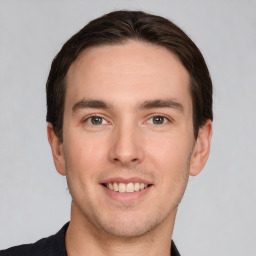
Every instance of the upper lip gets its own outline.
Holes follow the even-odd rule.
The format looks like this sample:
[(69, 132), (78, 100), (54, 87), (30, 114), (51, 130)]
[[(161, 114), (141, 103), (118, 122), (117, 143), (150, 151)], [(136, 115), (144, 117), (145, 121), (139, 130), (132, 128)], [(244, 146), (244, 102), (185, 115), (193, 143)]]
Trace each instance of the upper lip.
[(105, 184), (112, 183), (116, 182), (114, 183), (126, 183), (124, 184), (133, 183), (143, 183), (149, 185), (153, 184), (152, 183), (151, 181), (141, 178), (137, 177), (123, 178), (125, 177), (110, 177), (112, 178), (108, 178), (101, 181), (100, 184)]

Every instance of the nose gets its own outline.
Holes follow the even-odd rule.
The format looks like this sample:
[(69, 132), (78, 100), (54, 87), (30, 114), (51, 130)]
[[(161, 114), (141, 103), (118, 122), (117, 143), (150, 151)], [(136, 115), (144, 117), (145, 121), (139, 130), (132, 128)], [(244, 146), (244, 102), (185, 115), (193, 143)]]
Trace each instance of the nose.
[(142, 142), (142, 137), (139, 130), (139, 127), (134, 126), (130, 125), (121, 125), (123, 126), (116, 127), (115, 131), (113, 131), (113, 135), (111, 139), (110, 159), (112, 163), (118, 164), (124, 166), (130, 166), (138, 164), (142, 162), (144, 157), (143, 147)]

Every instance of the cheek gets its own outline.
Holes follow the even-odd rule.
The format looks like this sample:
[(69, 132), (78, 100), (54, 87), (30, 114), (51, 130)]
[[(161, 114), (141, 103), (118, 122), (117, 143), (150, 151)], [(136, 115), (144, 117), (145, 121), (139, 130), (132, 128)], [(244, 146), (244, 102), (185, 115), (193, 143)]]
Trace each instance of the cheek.
[(156, 184), (156, 187), (158, 191), (158, 195), (160, 195), (157, 200), (167, 207), (169, 210), (168, 206), (174, 208), (178, 205), (183, 195), (187, 185), (189, 174), (189, 163), (191, 152), (191, 148), (185, 139), (177, 135), (175, 136), (166, 136), (160, 145), (157, 141), (151, 140), (151, 150), (147, 153), (152, 165), (153, 163), (153, 168), (157, 174), (158, 180)]
[(189, 143), (190, 139), (185, 136), (180, 136), (177, 134), (170, 134), (168, 135), (162, 137), (164, 138), (158, 137), (152, 138), (148, 142), (145, 148), (147, 148), (147, 153), (150, 157), (155, 165), (164, 167), (163, 168), (167, 171), (171, 170), (175, 171), (177, 169), (184, 169), (188, 164), (188, 159), (190, 156), (192, 149), (191, 143)]
[(165, 138), (160, 145), (157, 141), (153, 142), (151, 138), (151, 149), (148, 153), (151, 160), (150, 160), (153, 165), (154, 170), (157, 172), (159, 180), (159, 187), (164, 195), (165, 200), (174, 200), (178, 203), (182, 196), (185, 190), (188, 181), (189, 173), (189, 166), (192, 148), (190, 144), (188, 138), (184, 138), (184, 136), (178, 136), (176, 133), (176, 136), (166, 136), (166, 140)]
[(78, 203), (84, 200), (90, 200), (83, 197), (84, 193), (88, 194), (93, 195), (93, 186), (96, 181), (96, 176), (97, 172), (100, 168), (99, 164), (100, 162), (100, 152), (94, 143), (90, 143), (90, 139), (87, 139), (80, 135), (75, 136), (74, 133), (68, 133), (73, 135), (65, 138), (64, 145), (64, 151), (66, 168), (67, 180), (68, 186), (73, 199), (75, 201)]
[(93, 178), (97, 174), (97, 170), (101, 170), (106, 157), (106, 147), (103, 146), (107, 144), (101, 136), (86, 135), (82, 132), (77, 132), (77, 129), (74, 129), (74, 131), (69, 131), (66, 137), (64, 137), (64, 153), (65, 157), (66, 169), (74, 179), (76, 177), (86, 183), (86, 180)]

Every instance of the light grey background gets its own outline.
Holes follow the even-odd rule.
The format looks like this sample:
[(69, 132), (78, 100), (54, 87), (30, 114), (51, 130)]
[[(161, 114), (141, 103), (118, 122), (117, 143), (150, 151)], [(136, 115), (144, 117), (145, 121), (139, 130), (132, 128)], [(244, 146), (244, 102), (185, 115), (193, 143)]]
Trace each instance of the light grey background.
[(33, 242), (44, 236), (48, 236), (58, 231), (65, 222), (69, 220), (70, 200), (64, 176), (59, 176), (55, 170), (47, 140), (45, 116), (46, 112), (45, 85), (51, 61), (64, 42), (90, 20), (109, 11), (126, 8), (146, 11), (166, 17), (172, 20), (187, 32), (199, 47), (204, 55), (209, 66), (214, 84), (214, 108), (215, 116), (211, 155), (205, 169), (199, 176), (191, 178), (188, 188), (179, 210), (174, 233), (174, 239), (182, 255), (187, 256), (241, 255), (256, 256), (255, 242), (256, 234), (255, 208), (256, 154), (255, 146), (256, 140), (256, 122), (255, 118), (256, 96), (256, 1), (243, 0), (237, 1), (212, 1), (208, 0), (180, 1), (165, 0), (149, 1), (144, 0), (58, 1), (0, 1), (0, 215), (0, 249), (23, 243)]

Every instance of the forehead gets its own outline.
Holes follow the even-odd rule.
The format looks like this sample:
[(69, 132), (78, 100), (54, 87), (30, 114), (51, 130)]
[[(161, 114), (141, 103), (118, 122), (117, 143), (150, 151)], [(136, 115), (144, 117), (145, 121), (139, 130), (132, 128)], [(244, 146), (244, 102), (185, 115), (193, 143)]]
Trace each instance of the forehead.
[(83, 98), (95, 98), (106, 99), (115, 103), (122, 103), (136, 101), (150, 100), (156, 97), (161, 99), (168, 97), (174, 98), (184, 103), (190, 104), (189, 85), (189, 74), (180, 61), (173, 53), (161, 46), (154, 45), (147, 43), (135, 41), (130, 41), (123, 44), (98, 46), (86, 49), (81, 53), (77, 59), (71, 66), (68, 72), (67, 79), (66, 103), (73, 101), (77, 101)]

